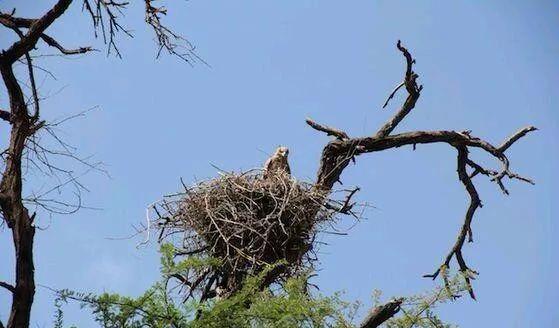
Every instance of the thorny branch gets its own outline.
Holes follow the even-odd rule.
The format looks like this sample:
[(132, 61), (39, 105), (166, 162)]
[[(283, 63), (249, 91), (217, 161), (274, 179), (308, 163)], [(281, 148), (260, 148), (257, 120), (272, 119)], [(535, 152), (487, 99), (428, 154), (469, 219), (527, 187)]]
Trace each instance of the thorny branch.
[[(411, 112), (420, 96), (422, 86), (417, 84), (418, 74), (414, 72), (413, 67), (415, 61), (408, 50), (398, 40), (397, 47), (404, 57), (406, 62), (405, 80), (392, 91), (383, 107), (393, 98), (395, 93), (404, 85), (408, 95), (402, 106), (393, 117), (388, 120), (373, 137), (349, 138), (345, 132), (335, 128), (323, 126), (307, 118), (307, 124), (316, 130), (338, 138), (329, 142), (323, 149), (320, 165), (317, 175), (317, 185), (327, 191), (331, 190), (335, 183), (339, 182), (340, 176), (351, 160), (362, 154), (380, 151), (410, 145), (436, 143), (445, 143), (458, 150), (457, 165), (458, 178), (464, 186), (470, 198), (470, 204), (467, 210), (464, 221), (456, 241), (439, 269), (426, 277), (436, 278), (441, 272), (446, 284), (445, 270), (450, 266), (451, 259), (455, 258), (466, 283), (471, 297), (475, 299), (471, 281), (477, 273), (468, 267), (462, 254), (462, 248), (467, 237), (469, 242), (473, 242), (473, 237), (471, 224), (476, 210), (482, 206), (478, 193), (471, 179), (480, 173), (491, 178), (505, 194), (509, 193), (504, 184), (504, 178), (513, 179), (533, 184), (534, 182), (511, 171), (509, 160), (505, 153), (510, 146), (530, 132), (537, 130), (534, 126), (529, 126), (521, 129), (505, 140), (501, 145), (497, 147), (482, 139), (472, 136), (470, 131), (419, 131), (391, 134), (402, 120)], [(479, 165), (468, 157), (468, 148), (478, 148), (488, 153), (501, 163), (501, 170), (486, 169)], [(470, 167), (474, 170), (469, 175), (466, 167)]]

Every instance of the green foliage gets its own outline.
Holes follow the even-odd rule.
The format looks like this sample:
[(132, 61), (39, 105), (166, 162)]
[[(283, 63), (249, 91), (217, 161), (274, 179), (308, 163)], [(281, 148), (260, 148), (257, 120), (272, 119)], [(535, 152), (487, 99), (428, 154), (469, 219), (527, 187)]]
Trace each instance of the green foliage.
[(174, 261), (175, 250), (170, 244), (161, 246), (161, 269), (163, 280), (157, 283), (142, 295), (136, 298), (106, 293), (99, 295), (79, 293), (67, 290), (58, 291), (55, 306), (56, 310), (54, 324), (55, 328), (63, 328), (63, 319), (62, 304), (76, 300), (82, 308), (87, 308), (92, 312), (94, 320), (103, 328), (138, 328), (142, 327), (159, 328), (210, 328), (215, 327), (248, 328), (273, 327), (302, 328), (337, 327), (342, 328), (351, 327), (347, 317), (352, 317), (353, 309), (348, 303), (341, 301), (337, 294), (332, 297), (312, 296), (308, 294), (305, 276), (291, 278), (273, 292), (268, 289), (260, 290), (261, 283), (267, 273), (276, 266), (270, 266), (259, 275), (250, 277), (246, 280), (241, 291), (226, 299), (199, 304), (192, 302), (183, 303), (182, 298), (169, 288), (169, 277), (174, 274), (187, 272), (191, 270), (203, 270), (220, 263), (214, 259), (188, 258), (178, 262)]
[(265, 273), (258, 276), (248, 278), (242, 290), (233, 296), (210, 305), (203, 309), (200, 319), (194, 322), (192, 327), (209, 328), (217, 327), (232, 328), (253, 328), (268, 327), (272, 328), (335, 327), (344, 328), (352, 326), (347, 317), (351, 317), (354, 312), (352, 307), (348, 303), (341, 301), (338, 294), (331, 297), (312, 297), (306, 291), (306, 277), (290, 278), (276, 294), (269, 290), (259, 291), (260, 282)]
[(220, 263), (219, 259), (212, 258), (188, 257), (178, 262), (175, 262), (176, 251), (175, 246), (169, 243), (161, 244), (160, 250), (161, 258), (161, 272), (163, 277), (169, 277), (174, 274), (186, 272), (190, 270), (202, 270), (213, 267), (218, 267)]
[[(138, 328), (142, 327), (161, 328), (350, 328), (359, 304), (342, 301), (339, 293), (329, 297), (308, 293), (307, 276), (292, 277), (281, 285), (261, 290), (262, 282), (267, 273), (281, 263), (269, 266), (260, 274), (246, 278), (241, 290), (230, 297), (220, 300), (213, 300), (200, 304), (193, 301), (186, 302), (168, 281), (172, 275), (185, 273), (194, 270), (205, 270), (219, 265), (219, 261), (209, 258), (200, 258), (190, 257), (177, 262), (174, 260), (176, 252), (171, 244), (161, 246), (161, 270), (163, 279), (137, 298), (106, 293), (99, 295), (79, 293), (67, 290), (58, 291), (55, 301), (55, 318), (53, 324), (54, 328), (64, 328), (62, 306), (69, 301), (76, 301), (82, 307), (92, 312), (94, 320), (103, 328)], [(433, 312), (438, 305), (451, 301), (468, 289), (459, 275), (451, 279), (446, 278), (448, 285), (444, 285), (430, 292), (404, 298), (399, 314), (386, 322), (382, 327), (389, 328), (449, 328), (456, 327), (445, 323)], [(380, 304), (381, 292), (375, 291), (373, 295), (376, 305)]]
[[(401, 307), (399, 315), (387, 321), (384, 325), (387, 328), (410, 328), (414, 327), (421, 328), (453, 328), (458, 326), (446, 323), (441, 320), (435, 312), (435, 310), (439, 305), (453, 301), (462, 295), (467, 291), (467, 286), (462, 278), (461, 274), (457, 274), (451, 279), (445, 277), (446, 284), (437, 288), (432, 291), (416, 295), (410, 297), (406, 297)], [(381, 295), (377, 294), (377, 297)]]
[(63, 312), (62, 307), (65, 302), (59, 295), (55, 300), (54, 304), (55, 306), (55, 314), (53, 324), (53, 328), (64, 328), (63, 321), (64, 316)]
[[(107, 328), (125, 327), (130, 328), (150, 327), (154, 328), (181, 327), (187, 327), (191, 319), (191, 310), (179, 302), (178, 303), (168, 296), (167, 291), (163, 284), (157, 283), (142, 295), (136, 298), (128, 297), (115, 294), (104, 293), (100, 295), (86, 294), (65, 290), (59, 291), (55, 303), (65, 303), (69, 300), (73, 300), (78, 302), (82, 308), (88, 308), (92, 312), (94, 320), (102, 327)], [(60, 310), (55, 317), (55, 328), (62, 328), (62, 313)]]

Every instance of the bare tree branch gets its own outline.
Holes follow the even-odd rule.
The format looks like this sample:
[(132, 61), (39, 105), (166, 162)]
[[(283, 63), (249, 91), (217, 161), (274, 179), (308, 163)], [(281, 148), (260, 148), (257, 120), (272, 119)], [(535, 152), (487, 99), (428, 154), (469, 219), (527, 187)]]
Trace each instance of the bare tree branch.
[(1, 110), (0, 108), (0, 119), (1, 119), (7, 122), (11, 122), (11, 115), (9, 111)]
[[(458, 150), (458, 175), (459, 179), (466, 189), (470, 198), (470, 205), (466, 213), (464, 221), (456, 241), (439, 269), (433, 274), (425, 276), (435, 278), (450, 265), (450, 261), (455, 258), (466, 283), (471, 297), (475, 298), (471, 282), (477, 273), (467, 266), (462, 254), (462, 248), (466, 239), (473, 242), (473, 236), (471, 225), (475, 211), (481, 204), (478, 194), (471, 180), (476, 174), (481, 173), (491, 178), (505, 194), (509, 194), (503, 182), (504, 178), (513, 179), (533, 184), (534, 182), (511, 171), (510, 164), (505, 151), (517, 141), (529, 133), (537, 130), (533, 125), (521, 129), (505, 140), (500, 146), (496, 147), (483, 139), (472, 136), (470, 131), (457, 132), (453, 131), (415, 131), (389, 135), (414, 107), (422, 89), (416, 82), (418, 76), (413, 70), (414, 60), (408, 50), (398, 41), (397, 47), (406, 59), (406, 70), (404, 84), (409, 95), (400, 110), (371, 137), (349, 138), (345, 132), (342, 136), (338, 130), (307, 120), (308, 124), (315, 129), (337, 137), (337, 139), (329, 142), (323, 149), (316, 184), (326, 191), (330, 191), (336, 182), (340, 182), (340, 177), (347, 165), (358, 156), (363, 154), (391, 149), (409, 145), (437, 143), (445, 143)], [(483, 168), (474, 161), (468, 158), (468, 147), (481, 149), (489, 154), (501, 163), (501, 169), (497, 171)], [(466, 170), (467, 165), (475, 170), (469, 175)], [(390, 95), (389, 100), (399, 88), (397, 87)], [(447, 279), (443, 273), (443, 279)]]
[(466, 238), (467, 234), (471, 233), (471, 223), (476, 210), (482, 206), (479, 195), (466, 170), (466, 167), (468, 159), (468, 151), (466, 146), (461, 145), (456, 147), (458, 151), (457, 164), (457, 172), (460, 180), (464, 185), (470, 197), (470, 204), (467, 210), (465, 218), (456, 241), (441, 267), (433, 274), (423, 276), (435, 279), (441, 272), (449, 268), (452, 257), (455, 256), (459, 265), (460, 271), (465, 279), (470, 296), (475, 300), (475, 295), (472, 288), (470, 279), (476, 278), (477, 272), (467, 267), (462, 255), (462, 248)]
[(487, 176), (494, 176), (498, 174), (498, 172), (490, 169), (487, 169), (481, 166), (470, 159), (468, 157), (467, 162), (467, 164), (475, 170), (470, 174), (470, 178), (472, 178), (478, 174), (480, 173)]
[(67, 55), (71, 55), (82, 54), (86, 53), (90, 51), (94, 51), (94, 49), (88, 46), (89, 47), (82, 47), (75, 49), (67, 49), (65, 48), (61, 45), (53, 38), (45, 34), (41, 34), (41, 39), (50, 46), (55, 48), (59, 50), (62, 54)]
[[(388, 136), (415, 106), (417, 99), (419, 98), (422, 87), (417, 85), (416, 80), (418, 76), (413, 70), (413, 65), (415, 62), (408, 50), (402, 46), (400, 40), (398, 40), (397, 47), (403, 54), (406, 60), (406, 70), (404, 82), (403, 82), (409, 94), (402, 107), (391, 119), (382, 126), (376, 134), (377, 137), (381, 137)], [(386, 105), (389, 100), (400, 87), (397, 87), (390, 95), (385, 105)]]
[(351, 202), (352, 198), (360, 189), (359, 187), (356, 187), (350, 191), (349, 192), (342, 205), (338, 210), (339, 213), (346, 214), (350, 213), (355, 204), (355, 202)]
[[(163, 17), (167, 15), (167, 9), (163, 6), (156, 6), (154, 0), (144, 0), (144, 5), (145, 21), (151, 28), (155, 34), (156, 43), (158, 48), (156, 57), (159, 57), (163, 51), (184, 61), (191, 64), (198, 60), (205, 63), (195, 52), (195, 47), (184, 37), (163, 23)], [(121, 24), (120, 19), (124, 15), (124, 11), (130, 3), (126, 1), (117, 1), (113, 0), (109, 1), (99, 0), (83, 0), (83, 9), (91, 17), (96, 37), (101, 34), (104, 42), (108, 45), (108, 53), (114, 51), (117, 57), (121, 57), (120, 50), (116, 42), (117, 34), (122, 33), (132, 38), (132, 33)]]
[(31, 89), (33, 100), (33, 105), (35, 109), (33, 114), (32, 117), (32, 124), (33, 124), (38, 120), (40, 112), (40, 108), (39, 99), (35, 78), (34, 70), (32, 60), (28, 52), (25, 53), (25, 54), (27, 66), (28, 68), (29, 78)]
[(145, 20), (148, 25), (152, 27), (156, 37), (156, 41), (159, 48), (157, 54), (158, 58), (164, 49), (168, 54), (175, 56), (189, 63), (199, 60), (207, 65), (195, 52), (195, 47), (185, 38), (162, 23), (162, 18), (167, 15), (167, 9), (163, 6), (155, 6), (154, 4), (155, 0), (144, 0), (145, 6)]
[(500, 152), (504, 152), (518, 140), (523, 137), (530, 132), (532, 132), (537, 130), (537, 128), (533, 126), (528, 126), (519, 130), (515, 133), (512, 135), (499, 146), (498, 149)]
[(98, 35), (98, 31), (100, 31), (104, 42), (108, 45), (107, 52), (109, 55), (113, 50), (118, 58), (122, 56), (116, 42), (116, 37), (119, 32), (121, 32), (130, 37), (132, 37), (132, 33), (120, 24), (119, 17), (123, 16), (123, 11), (129, 4), (129, 2), (121, 1), (87, 0), (83, 0), (83, 10), (90, 14), (96, 38)]
[[(5, 13), (0, 13), (0, 24), (4, 25), (4, 26), (14, 30), (21, 28), (30, 28), (32, 24), (36, 23), (38, 19), (33, 19), (16, 17), (12, 15)], [(69, 55), (82, 54), (94, 50), (90, 47), (82, 47), (75, 49), (67, 49), (58, 43), (55, 39), (44, 33), (39, 36), (46, 44), (50, 46), (58, 49), (62, 54)]]
[(63, 14), (71, 3), (73, 0), (59, 0), (47, 13), (30, 25), (29, 29), (24, 38), (15, 43), (9, 48), (3, 52), (1, 56), (3, 57), (6, 63), (13, 63), (27, 52), (31, 51), (45, 30), (59, 17)]
[(401, 82), (398, 86), (396, 86), (392, 92), (391, 92), (389, 96), (385, 102), (382, 107), (383, 109), (386, 108), (386, 107), (390, 101), (395, 95), (398, 90), (405, 85), (405, 82)]
[(32, 24), (36, 22), (36, 19), (22, 18), (13, 16), (12, 14), (4, 13), (0, 12), (0, 24), (4, 25), (5, 27), (12, 28), (16, 27), (19, 28), (29, 28)]
[(1, 281), (0, 282), (0, 287), (2, 287), (9, 291), (9, 292), (14, 293), (15, 291), (15, 287), (8, 283)]
[(319, 124), (315, 122), (309, 118), (306, 118), (306, 123), (314, 129), (323, 132), (327, 133), (328, 136), (333, 136), (340, 140), (344, 140), (349, 139), (348, 135), (343, 131), (330, 127)]

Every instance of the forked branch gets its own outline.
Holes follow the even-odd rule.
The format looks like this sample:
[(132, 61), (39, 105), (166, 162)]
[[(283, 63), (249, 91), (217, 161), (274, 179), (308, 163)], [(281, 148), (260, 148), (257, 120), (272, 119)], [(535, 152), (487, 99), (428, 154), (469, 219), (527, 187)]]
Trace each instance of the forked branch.
[[(4, 13), (0, 12), (0, 24), (15, 31), (18, 29), (29, 29), (34, 24), (39, 20), (27, 18), (17, 17), (10, 13)], [(68, 55), (82, 54), (94, 50), (90, 47), (82, 47), (75, 49), (68, 49), (64, 47), (56, 40), (52, 37), (44, 33), (39, 36), (46, 44), (59, 50), (61, 54)]]
[[(449, 268), (452, 257), (455, 256), (457, 260), (460, 270), (465, 280), (469, 294), (475, 300), (475, 295), (471, 283), (471, 279), (474, 279), (477, 274), (477, 272), (468, 268), (462, 255), (462, 248), (468, 234), (470, 236), (468, 240), (473, 241), (471, 229), (471, 223), (476, 210), (482, 206), (478, 193), (467, 172), (466, 168), (468, 161), (468, 150), (466, 146), (462, 145), (456, 147), (458, 151), (457, 162), (457, 171), (459, 179), (463, 184), (470, 197), (470, 204), (466, 212), (465, 218), (456, 241), (441, 267), (433, 274), (423, 276), (435, 279), (442, 271), (444, 276), (445, 271)], [(445, 284), (448, 284), (445, 276)]]
[[(500, 146), (495, 146), (483, 139), (472, 136), (470, 131), (464, 131), (460, 132), (448, 130), (434, 131), (419, 131), (391, 134), (398, 125), (413, 110), (423, 88), (417, 82), (418, 75), (413, 69), (415, 61), (408, 50), (398, 40), (397, 47), (404, 57), (406, 62), (406, 69), (404, 82), (393, 90), (385, 104), (404, 86), (408, 94), (404, 103), (394, 116), (390, 119), (371, 137), (351, 138), (343, 131), (325, 126), (308, 119), (307, 124), (317, 130), (337, 137), (324, 147), (317, 176), (316, 184), (326, 191), (330, 191), (341, 175), (351, 160), (362, 154), (386, 150), (409, 145), (437, 143), (446, 143), (458, 151), (457, 164), (458, 178), (465, 187), (470, 199), (470, 204), (466, 212), (465, 218), (455, 243), (438, 270), (426, 277), (436, 278), (441, 272), (446, 283), (446, 278), (444, 272), (450, 265), (451, 260), (455, 258), (466, 283), (471, 297), (475, 299), (471, 281), (477, 273), (468, 267), (462, 254), (462, 249), (466, 239), (473, 242), (473, 235), (471, 226), (475, 212), (482, 205), (477, 191), (472, 181), (473, 177), (480, 173), (491, 178), (506, 195), (508, 191), (504, 184), (504, 178), (512, 179), (534, 184), (534, 182), (511, 171), (509, 160), (505, 153), (514, 143), (537, 128), (530, 126), (521, 129), (508, 138)], [(478, 148), (489, 154), (501, 163), (501, 170), (486, 169), (468, 157), (468, 148)], [(468, 174), (467, 167), (473, 168), (472, 173)]]
[[(391, 119), (382, 126), (376, 134), (377, 137), (381, 137), (388, 136), (414, 107), (420, 95), (423, 86), (418, 86), (416, 81), (418, 76), (413, 70), (413, 66), (415, 62), (408, 50), (402, 46), (400, 40), (398, 40), (397, 45), (398, 50), (400, 50), (406, 59), (406, 71), (403, 84), (406, 88), (408, 95), (402, 107)], [(398, 86), (390, 95), (383, 107), (386, 107), (389, 101), (400, 88), (402, 86)]]

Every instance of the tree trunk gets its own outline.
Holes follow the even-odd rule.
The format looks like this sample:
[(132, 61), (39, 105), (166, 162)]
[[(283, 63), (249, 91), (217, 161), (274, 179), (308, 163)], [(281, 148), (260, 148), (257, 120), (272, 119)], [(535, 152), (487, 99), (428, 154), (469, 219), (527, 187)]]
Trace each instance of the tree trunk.
[(15, 285), (12, 289), (12, 304), (10, 314), (6, 328), (24, 328), (29, 327), (31, 309), (35, 291), (33, 253), (33, 243), (35, 231), (33, 224), (34, 215), (30, 215), (23, 203), (22, 194), (23, 177), (22, 172), (22, 161), (26, 140), (33, 130), (31, 118), (28, 114), (25, 99), (15, 77), (11, 65), (0, 65), (0, 71), (10, 97), (10, 122), (12, 126), (10, 134), (10, 142), (7, 151), (6, 165), (0, 185), (0, 205), (4, 219), (11, 230), (15, 252), (16, 266)]
[(29, 216), (26, 208), (21, 208), (13, 215), (16, 223), (13, 229), (13, 238), (16, 257), (16, 283), (12, 301), (11, 313), (7, 324), (7, 328), (14, 328), (29, 327), (31, 309), (35, 292), (34, 270), (33, 257), (33, 244), (35, 228), (32, 224), (32, 220)]

